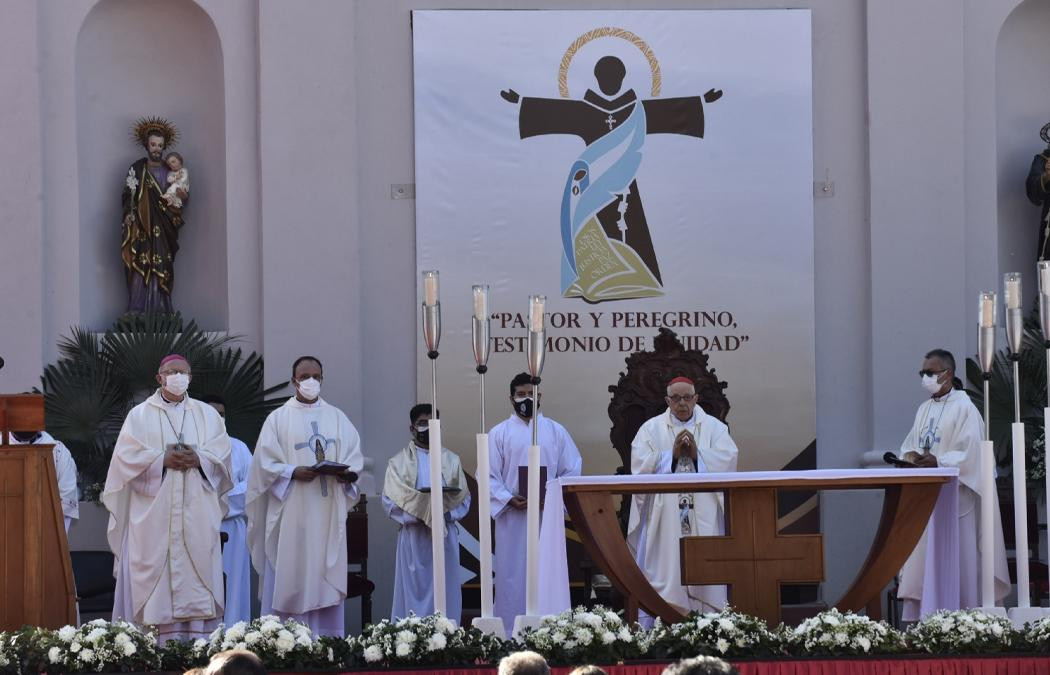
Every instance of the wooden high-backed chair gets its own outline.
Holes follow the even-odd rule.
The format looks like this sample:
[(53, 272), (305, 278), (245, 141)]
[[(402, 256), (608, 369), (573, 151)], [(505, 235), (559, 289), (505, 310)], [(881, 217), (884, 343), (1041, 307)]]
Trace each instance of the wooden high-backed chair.
[(368, 555), (368, 529), (367, 496), (362, 494), (359, 501), (348, 515), (346, 524), (348, 576), (347, 581), (347, 599), (357, 597), (361, 598), (361, 629), (372, 622), (372, 595), (376, 586), (368, 577), (367, 565)]

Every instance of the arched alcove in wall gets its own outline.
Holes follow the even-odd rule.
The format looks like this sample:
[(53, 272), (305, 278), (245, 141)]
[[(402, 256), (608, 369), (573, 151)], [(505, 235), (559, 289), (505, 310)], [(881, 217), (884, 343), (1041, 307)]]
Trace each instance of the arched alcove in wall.
[(1025, 182), (1034, 156), (1047, 148), (1039, 137), (1039, 129), (1050, 120), (1050, 89), (1046, 85), (1046, 73), (1050, 72), (1050, 6), (1045, 0), (1024, 0), (1009, 16), (1000, 30), (996, 50), (996, 144), (997, 148), (999, 255), (1000, 271), (1021, 271), (1025, 279), (1025, 298), (1034, 298), (1036, 290), (1035, 267), (1037, 256), (1040, 210), (1029, 202), (1025, 193)]
[[(120, 255), (121, 192), (129, 166), (145, 154), (142, 148), (130, 141), (130, 128), (136, 119), (150, 114), (167, 118), (179, 128), (179, 141), (175, 149), (183, 155), (190, 177), (190, 200), (184, 212), (185, 224), (180, 233), (172, 297), (174, 307), (209, 330), (226, 330), (228, 322), (227, 279), (225, 118), (223, 60), (220, 39), (211, 18), (192, 0), (100, 0), (87, 15), (79, 31), (76, 47), (76, 167), (70, 167), (69, 179), (77, 184), (79, 196), (81, 324), (100, 330), (125, 311), (127, 300), (126, 282)], [(44, 190), (63, 189), (59, 184)]]

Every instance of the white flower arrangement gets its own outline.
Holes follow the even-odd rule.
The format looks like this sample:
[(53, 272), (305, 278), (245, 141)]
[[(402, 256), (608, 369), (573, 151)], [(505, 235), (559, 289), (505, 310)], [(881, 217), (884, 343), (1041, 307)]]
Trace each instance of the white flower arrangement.
[(0, 674), (7, 674), (12, 673), (16, 674), (21, 672), (21, 651), (19, 648), (19, 633), (7, 632), (0, 632)]
[(758, 656), (771, 655), (779, 652), (777, 636), (769, 630), (764, 621), (735, 611), (731, 608), (726, 608), (718, 613), (690, 614), (684, 621), (665, 626), (659, 619), (647, 638), (645, 652), (658, 658), (686, 658), (702, 654), (722, 656)]
[(524, 630), (518, 641), (521, 648), (536, 651), (552, 663), (610, 663), (641, 657), (644, 652), (644, 632), (625, 623), (619, 614), (601, 606), (592, 608), (580, 607), (559, 614), (544, 617), (537, 628)]
[(144, 632), (134, 625), (124, 621), (109, 622), (98, 618), (79, 627), (65, 626), (55, 631), (38, 629), (32, 638), (38, 663), (32, 664), (32, 668), (44, 672), (81, 672), (146, 671), (157, 670), (161, 664), (160, 655), (155, 637), (152, 633)]
[(842, 613), (832, 608), (806, 620), (794, 628), (784, 628), (781, 637), (781, 645), (788, 653), (800, 656), (833, 655), (867, 655), (877, 653), (894, 653), (904, 649), (903, 635), (886, 624), (852, 612)]
[(208, 641), (200, 640), (194, 642), (191, 648), (194, 654), (205, 653), (209, 656), (231, 649), (247, 649), (258, 655), (267, 668), (312, 667), (323, 662), (328, 650), (305, 624), (292, 619), (282, 620), (274, 615), (266, 615), (248, 622), (238, 622), (228, 627), (222, 625), (211, 634)]
[(346, 642), (351, 652), (351, 660), (358, 665), (372, 668), (405, 665), (443, 665), (447, 664), (468, 665), (479, 663), (494, 663), (508, 651), (507, 643), (473, 628), (458, 627), (450, 620), (439, 614), (422, 617), (411, 614), (407, 617), (396, 621), (385, 620), (367, 627), (359, 637), (347, 637)]
[[(992, 653), (1015, 650), (1016, 646), (1024, 642), (1025, 635), (1015, 630), (1008, 619), (973, 609), (970, 610), (941, 611), (927, 617), (913, 626), (904, 635), (911, 650), (933, 654), (952, 653)], [(1044, 618), (1028, 631), (1028, 635), (1039, 634), (1050, 630)]]
[(1023, 633), (1026, 651), (1043, 652), (1050, 651), (1050, 617), (1045, 617), (1033, 623), (1026, 624)]

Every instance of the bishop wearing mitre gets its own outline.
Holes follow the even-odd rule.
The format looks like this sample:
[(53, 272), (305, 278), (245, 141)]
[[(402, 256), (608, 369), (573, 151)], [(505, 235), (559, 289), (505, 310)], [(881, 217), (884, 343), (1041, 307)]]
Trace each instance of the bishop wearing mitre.
[(125, 619), (141, 625), (155, 625), (160, 645), (168, 640), (206, 638), (217, 626), (224, 610), (223, 572), (219, 529), (227, 508), (226, 495), (230, 490), (230, 443), (221, 416), (210, 406), (187, 396), (191, 373), (186, 357), (172, 354), (161, 360), (156, 378), (161, 387), (129, 412), (117, 439), (101, 500), (110, 513), (107, 538), (115, 557), (114, 574), (116, 579), (113, 619)]
[[(728, 600), (725, 586), (685, 586), (681, 585), (680, 540), (684, 536), (724, 535), (724, 517), (722, 497), (714, 493), (687, 493), (683, 494), (639, 494), (633, 496), (627, 534), (628, 544), (639, 566), (658, 594), (683, 613), (694, 611), (720, 611)], [(698, 404), (694, 383), (686, 377), (675, 377), (668, 385), (666, 399), (668, 408), (664, 413), (645, 421), (632, 441), (631, 474), (651, 474), (729, 472), (736, 470), (738, 451), (725, 424), (704, 412)]]

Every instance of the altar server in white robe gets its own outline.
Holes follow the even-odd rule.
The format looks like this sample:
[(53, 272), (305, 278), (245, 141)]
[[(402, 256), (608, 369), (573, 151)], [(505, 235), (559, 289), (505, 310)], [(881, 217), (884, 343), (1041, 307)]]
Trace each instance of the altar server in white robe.
[[(251, 617), (251, 595), (250, 591), (251, 573), (250, 553), (247, 544), (247, 520), (244, 507), (245, 494), (252, 455), (245, 442), (231, 436), (231, 479), (234, 487), (228, 494), (228, 511), (221, 525), (221, 531), (229, 537), (222, 550), (223, 567), (225, 575), (225, 604), (224, 623), (228, 626), (241, 621), (249, 621)], [(226, 415), (225, 401), (219, 395), (207, 395), (202, 400), (212, 406), (225, 421)]]
[[(532, 444), (532, 428), (530, 423), (535, 413), (538, 426), (538, 440), (541, 450), (541, 479), (544, 473), (547, 481), (564, 476), (579, 476), (582, 468), (582, 458), (570, 435), (561, 424), (538, 413), (540, 401), (534, 398), (534, 390), (529, 373), (519, 373), (510, 383), (510, 399), (514, 413), (508, 418), (491, 429), (489, 436), (491, 503), (491, 512), (495, 522), (494, 582), (495, 587), (494, 614), (503, 620), (507, 635), (512, 634), (515, 617), (525, 613), (527, 501), (527, 485), (525, 480), (529, 448)], [(541, 480), (541, 495), (546, 487)]]
[(72, 521), (79, 518), (79, 497), (77, 483), (77, 468), (70, 452), (66, 446), (45, 431), (33, 432), (11, 432), (11, 445), (27, 444), (38, 445), (54, 445), (53, 456), (59, 493), (60, 505), (63, 513), (65, 530), (68, 533)]
[[(710, 585), (686, 586), (681, 585), (680, 542), (681, 537), (724, 534), (723, 497), (717, 493), (688, 493), (684, 494), (633, 495), (626, 540), (637, 563), (654, 588), (667, 602), (684, 613), (718, 611), (725, 606), (727, 599), (726, 587)], [(641, 427), (632, 442), (631, 461), (632, 474), (653, 474), (731, 472), (736, 470), (738, 451), (725, 423), (705, 413), (697, 403), (698, 398), (692, 380), (678, 376), (668, 384), (666, 399), (668, 410), (646, 421)]]
[(299, 357), (292, 366), (295, 396), (268, 416), (259, 437), (249, 475), (246, 506), (252, 563), (261, 578), (262, 615), (273, 614), (307, 623), (317, 635), (344, 636), (344, 605), (347, 589), (346, 517), (360, 495), (348, 473), (328, 477), (311, 468), (321, 460), (347, 465), (347, 472), (360, 473), (363, 463), (358, 432), (343, 412), (320, 398), (323, 369), (317, 357)]
[[(397, 540), (393, 598), (391, 616), (393, 620), (409, 616), (410, 611), (422, 616), (434, 613), (430, 488), (429, 422), (432, 409), (431, 404), (417, 404), (410, 411), (412, 441), (389, 461), (385, 476), (382, 501), (385, 511), (399, 526)], [(467, 514), (470, 504), (470, 493), (458, 455), (444, 447), (442, 453), (442, 472), (444, 515), (442, 520), (445, 563), (446, 615), (457, 622), (461, 621), (462, 593), (460, 579), (458, 522)]]
[(184, 357), (172, 354), (162, 360), (156, 377), (162, 388), (130, 411), (117, 438), (101, 500), (110, 513), (107, 537), (114, 555), (116, 584), (113, 619), (125, 619), (141, 625), (157, 625), (157, 640), (206, 638), (223, 617), (223, 574), (219, 531), (227, 507), (225, 494), (230, 491), (230, 444), (222, 419), (212, 407), (187, 396), (191, 367)]
[[(912, 427), (900, 448), (900, 456), (924, 468), (951, 467), (959, 469), (959, 552), (960, 606), (964, 608), (980, 607), (982, 603), (979, 592), (980, 574), (980, 558), (989, 547), (978, 527), (981, 499), (992, 499), (994, 540), (990, 547), (994, 560), (994, 593), (997, 604), (1008, 594), (1011, 582), (1009, 577), (997, 494), (985, 495), (981, 493), (980, 472), (980, 445), (984, 432), (983, 420), (955, 375), (955, 359), (951, 353), (942, 349), (935, 349), (926, 354), (920, 373), (922, 385), (930, 395), (918, 408)], [(918, 621), (923, 588), (927, 539), (925, 532), (901, 571), (898, 596), (902, 601), (902, 620)]]

